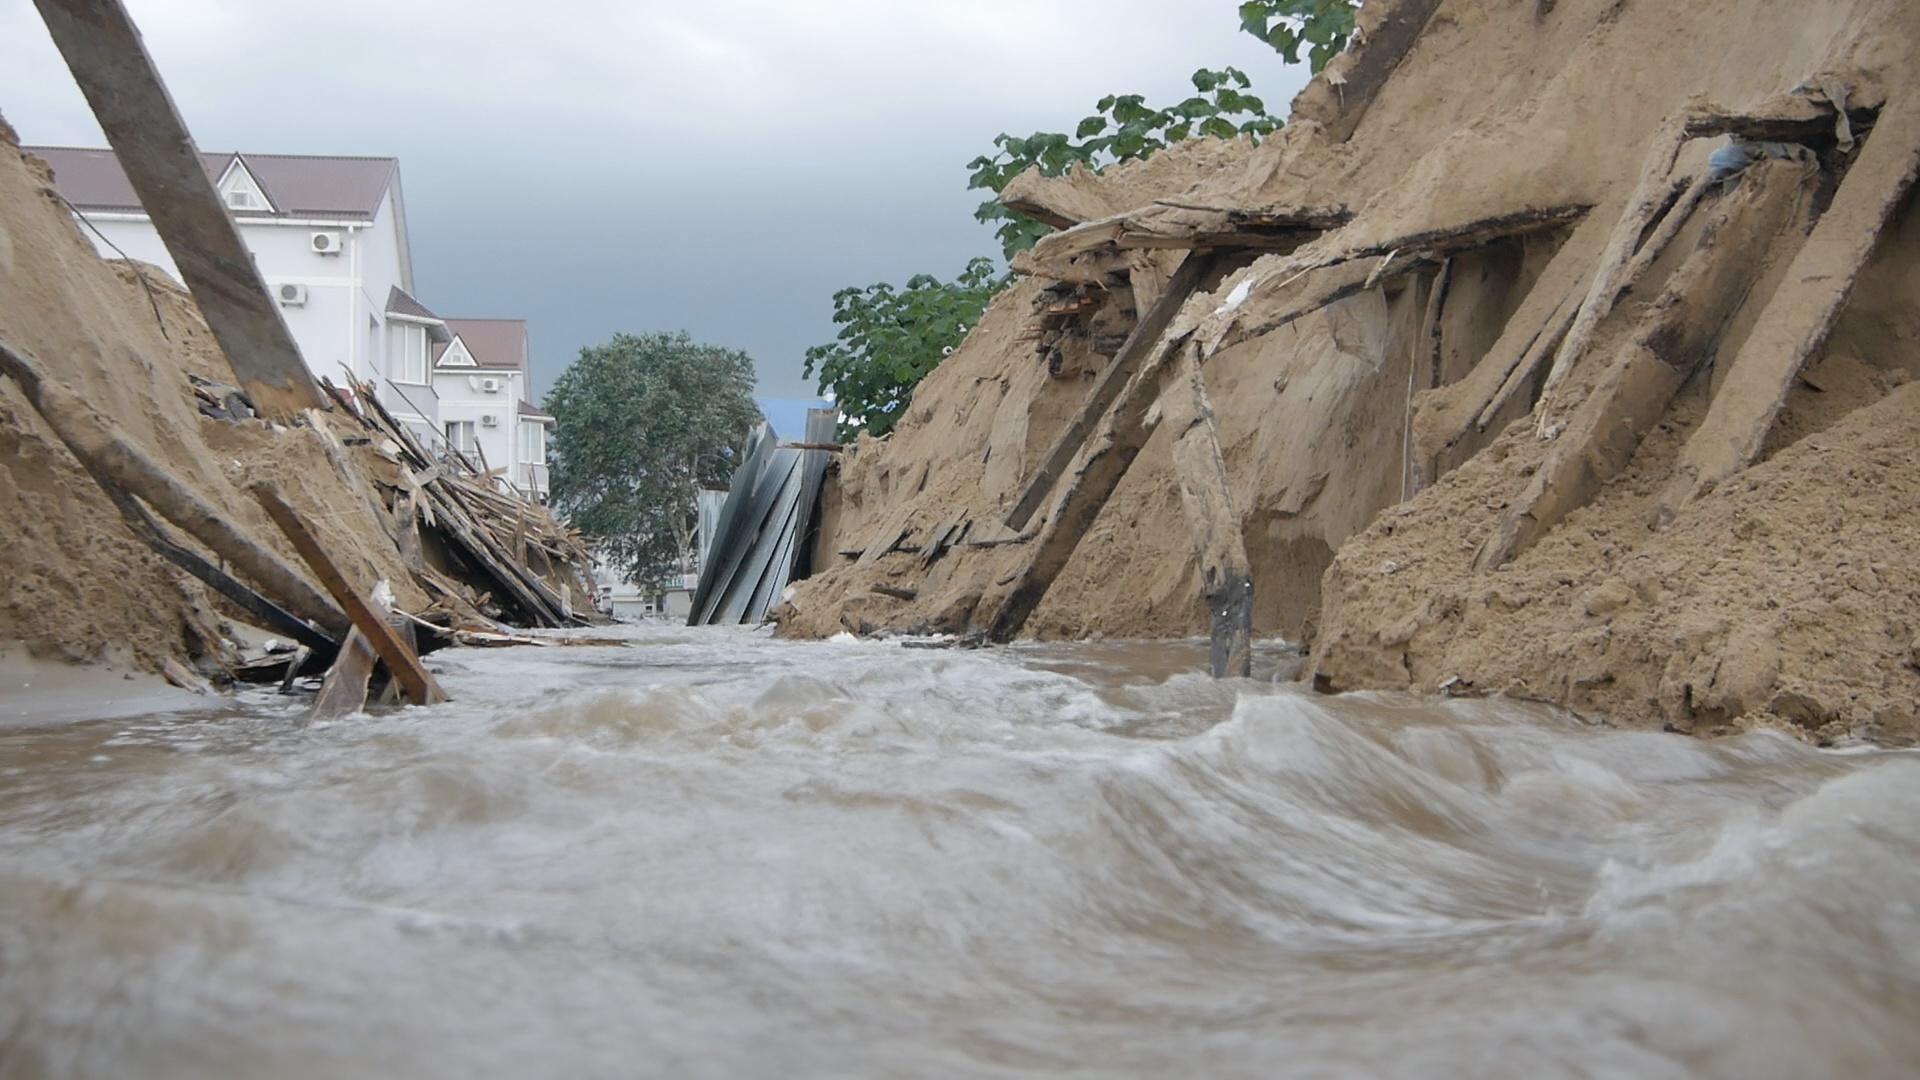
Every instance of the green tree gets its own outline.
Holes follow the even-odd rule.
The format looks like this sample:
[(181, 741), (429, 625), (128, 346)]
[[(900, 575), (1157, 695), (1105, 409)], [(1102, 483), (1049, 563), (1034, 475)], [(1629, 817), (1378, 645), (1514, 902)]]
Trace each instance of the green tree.
[(822, 392), (832, 391), (837, 408), (850, 419), (844, 426), (849, 432), (863, 426), (876, 437), (888, 433), (908, 406), (914, 386), (946, 356), (978, 321), (987, 303), (1005, 284), (991, 260), (977, 257), (949, 283), (925, 274), (913, 276), (901, 290), (888, 283), (842, 289), (834, 295), (834, 320), (841, 328), (834, 342), (809, 348), (805, 354), (805, 373), (818, 378)]
[(1055, 132), (1036, 132), (1023, 138), (1003, 133), (994, 139), (996, 153), (977, 157), (969, 163), (969, 188), (988, 190), (992, 195), (976, 208), (975, 218), (984, 223), (998, 222), (996, 233), (1007, 259), (1035, 244), (1050, 228), (1005, 206), (998, 197), (1011, 180), (1032, 167), (1045, 176), (1059, 176), (1077, 164), (1098, 172), (1117, 162), (1143, 159), (1168, 146), (1199, 134), (1229, 139), (1244, 134), (1258, 138), (1279, 129), (1281, 121), (1268, 113), (1264, 101), (1250, 92), (1250, 78), (1237, 68), (1196, 70), (1190, 78), (1196, 93), (1175, 104), (1160, 108), (1147, 107), (1143, 94), (1108, 95), (1096, 103), (1094, 112), (1080, 121), (1073, 136)]
[(1299, 51), (1303, 44), (1309, 47), (1308, 61), (1311, 72), (1319, 73), (1333, 57), (1345, 49), (1352, 35), (1359, 0), (1249, 0), (1239, 5), (1241, 29), (1271, 46), (1290, 63), (1300, 63)]
[[(953, 282), (942, 283), (930, 275), (916, 275), (902, 291), (884, 283), (834, 293), (835, 321), (841, 328), (835, 342), (807, 350), (806, 369), (854, 421), (847, 426), (885, 434), (904, 412), (916, 384), (959, 344), (993, 295), (1012, 279), (994, 274), (990, 261), (976, 258)], [(1097, 172), (1117, 162), (1143, 159), (1167, 146), (1197, 135), (1263, 138), (1283, 124), (1251, 90), (1249, 76), (1234, 67), (1197, 70), (1191, 77), (1195, 94), (1161, 109), (1148, 106), (1142, 94), (1108, 95), (1076, 127), (1074, 133), (1036, 132), (1023, 138), (1003, 133), (994, 140), (995, 151), (970, 161), (968, 187), (991, 193), (976, 209), (975, 219), (993, 225), (1006, 259), (1033, 246), (1050, 228), (1007, 207), (999, 198), (1009, 181), (1031, 167), (1055, 177), (1079, 163)], [(1241, 29), (1268, 44), (1292, 64), (1305, 45), (1311, 70), (1317, 74), (1350, 41), (1359, 0), (1253, 0), (1237, 5)]]
[(755, 377), (751, 359), (742, 351), (695, 343), (685, 332), (616, 335), (605, 344), (583, 348), (577, 360), (557, 379), (543, 402), (556, 419), (550, 457), (553, 506), (631, 582), (649, 586), (681, 568), (690, 549), (697, 489), (726, 486), (748, 432), (762, 417), (751, 396)]

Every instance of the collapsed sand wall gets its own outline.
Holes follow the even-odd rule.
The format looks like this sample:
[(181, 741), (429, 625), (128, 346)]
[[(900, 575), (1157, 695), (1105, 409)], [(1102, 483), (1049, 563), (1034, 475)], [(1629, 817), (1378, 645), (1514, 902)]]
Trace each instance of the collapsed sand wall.
[[(1788, 719), (1828, 737), (1845, 730), (1912, 733), (1914, 713), (1884, 703), (1917, 690), (1900, 624), (1843, 603), (1807, 608), (1831, 623), (1780, 654), (1778, 685), (1751, 675), (1732, 693), (1692, 668), (1744, 665), (1753, 641), (1721, 588), (1661, 592), (1647, 627), (1725, 625), (1687, 637), (1690, 660), (1670, 675), (1658, 628), (1638, 647), (1587, 648), (1590, 671), (1566, 675), (1567, 635), (1593, 635), (1632, 615), (1633, 601), (1564, 624), (1546, 596), (1596, 580), (1615, 559), (1694, 558), (1709, 545), (1719, 576), (1795, 585), (1771, 574), (1778, 552), (1744, 534), (1714, 532), (1721, 494), (1683, 508), (1671, 523), (1589, 549), (1568, 541), (1589, 518), (1618, 512), (1616, 492), (1660, 484), (1699, 418), (1859, 148), (1841, 146), (1830, 90), (1867, 133), (1882, 102), (1905, 100), (1920, 13), (1894, 0), (1808, 5), (1769, 0), (1660, 5), (1610, 0), (1414, 0), (1363, 6), (1361, 42), (1296, 102), (1296, 123), (1268, 142), (1179, 147), (1157, 163), (1048, 181), (1031, 175), (1009, 190), (1063, 229), (1015, 262), (1025, 275), (927, 382), (888, 441), (862, 440), (844, 462), (826, 567), (778, 613), (784, 633), (986, 629), (1060, 496), (1022, 528), (1007, 515), (1115, 351), (1101, 318), (1136, 319), (1186, 247), (1219, 251), (1225, 260), (1170, 332), (1197, 342), (1255, 586), (1255, 629), (1309, 642), (1322, 686), (1505, 689), (1632, 722), (1694, 727)], [(1693, 328), (1688, 362), (1702, 367), (1660, 414), (1628, 470), (1503, 568), (1475, 564), (1553, 448), (1545, 439), (1598, 396), (1628, 393), (1611, 380), (1629, 346), (1663, 318), (1662, 289), (1688, 287), (1713, 241), (1703, 224), (1733, 205), (1722, 185), (1702, 186), (1667, 236), (1654, 228), (1674, 203), (1641, 181), (1671, 145), (1673, 178), (1698, 177), (1729, 123), (1682, 135), (1679, 120), (1766, 113), (1802, 119), (1787, 137), (1811, 141), (1795, 228), (1751, 241), (1756, 281), (1735, 294), (1726, 324)], [(1208, 621), (1164, 431), (1147, 440), (1022, 629), (1033, 636), (1157, 636), (1199, 633)], [(1843, 455), (1871, 406), (1916, 370), (1909, 311), (1891, 297), (1913, 294), (1910, 197), (1824, 347), (1791, 392), (1765, 451), (1782, 458), (1818, 430)], [(1595, 277), (1659, 235), (1632, 288), (1568, 332)], [(1791, 498), (1770, 511), (1783, 529), (1814, 545), (1833, 524)], [(1752, 514), (1819, 471), (1764, 462), (1781, 478), (1742, 497)], [(1894, 598), (1911, 582), (1916, 559), (1876, 548), (1875, 574)], [(1498, 592), (1494, 616), (1421, 615)], [(1818, 642), (1864, 634), (1883, 644), (1845, 660)], [(1857, 510), (1911, 525), (1897, 504), (1867, 500)], [(1806, 568), (1795, 593), (1829, 588), (1830, 573)], [(1050, 311), (1092, 304), (1077, 333)], [(1381, 28), (1426, 19), (1409, 46)], [(1359, 568), (1391, 563), (1399, 569), (1376, 581)], [(1548, 378), (1569, 339), (1567, 371)]]

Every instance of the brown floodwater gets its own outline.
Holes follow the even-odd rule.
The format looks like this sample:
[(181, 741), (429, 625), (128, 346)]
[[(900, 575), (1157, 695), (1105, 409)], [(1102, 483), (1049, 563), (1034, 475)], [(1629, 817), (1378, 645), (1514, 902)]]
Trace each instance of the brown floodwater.
[(631, 647), (449, 651), (431, 659), (456, 702), (302, 727), (300, 703), (258, 691), (211, 708), (47, 723), (9, 713), (0, 732), (0, 1077), (320, 1077), (1907, 1076), (1920, 1069), (1920, 756), (1884, 751), (1824, 752), (1764, 733), (1720, 742), (1600, 728), (1516, 702), (1320, 696), (1272, 678), (1288, 658), (1263, 654), (1264, 680), (1212, 683), (1194, 645), (1076, 645), (969, 651), (774, 641), (757, 632), (630, 628)]

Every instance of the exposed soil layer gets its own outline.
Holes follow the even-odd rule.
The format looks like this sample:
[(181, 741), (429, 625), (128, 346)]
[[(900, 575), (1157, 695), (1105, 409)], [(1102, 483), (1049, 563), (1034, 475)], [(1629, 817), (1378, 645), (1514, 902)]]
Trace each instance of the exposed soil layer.
[[(1755, 370), (1791, 357), (1748, 359), (1741, 348), (1826, 303), (1798, 257), (1878, 227), (1849, 176), (1897, 177), (1916, 95), (1907, 62), (1920, 45), (1920, 12), (1895, 0), (1726, 0), (1688, 5), (1405, 0), (1364, 5), (1357, 47), (1297, 100), (1295, 123), (1267, 142), (1183, 147), (1157, 167), (1019, 181), (1010, 191), (1062, 229), (1015, 262), (1026, 276), (922, 386), (895, 434), (846, 455), (822, 571), (776, 613), (786, 634), (994, 627), (996, 593), (1033, 563), (1034, 538), (1068, 496), (1057, 484), (1029, 523), (1010, 513), (1186, 247), (1212, 249), (1221, 261), (1164, 339), (1196, 342), (1254, 581), (1255, 631), (1312, 645), (1309, 674), (1329, 690), (1385, 687), (1524, 694), (1617, 722), (1706, 732), (1771, 723), (1826, 741), (1851, 735), (1898, 741), (1919, 735), (1913, 607), (1920, 553), (1897, 539), (1920, 524), (1910, 378), (1920, 373), (1920, 257), (1910, 195), (1888, 207), (1889, 224), (1825, 337), (1815, 340), (1775, 415)], [(1177, 636), (1205, 632), (1208, 615), (1166, 431), (1153, 432), (1020, 629), (1028, 637)], [(1765, 445), (1751, 465), (1687, 441), (1718, 402), (1761, 413)], [(1788, 143), (1788, 157), (1707, 185), (1706, 160), (1733, 129)], [(1705, 459), (1731, 478), (1676, 472)]]

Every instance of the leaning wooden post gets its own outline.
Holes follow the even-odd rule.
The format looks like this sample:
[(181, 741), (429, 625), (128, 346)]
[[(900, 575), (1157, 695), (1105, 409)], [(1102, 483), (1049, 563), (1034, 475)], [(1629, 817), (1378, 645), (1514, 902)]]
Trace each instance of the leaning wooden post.
[(1214, 262), (1205, 252), (1189, 252), (1156, 301), (1141, 312), (1131, 333), (1090, 389), (1084, 402), (1051, 446), (1004, 520), (1014, 532), (1025, 528), (1117, 398), (1152, 351), (1186, 299), (1202, 281)]
[(1251, 672), (1253, 585), (1238, 514), (1234, 511), (1226, 468), (1213, 413), (1198, 369), (1197, 344), (1184, 345), (1158, 407), (1172, 437), (1172, 453), (1181, 496), (1193, 537), (1193, 545), (1211, 618), (1210, 671), (1215, 678), (1249, 676)]
[(297, 512), (290, 507), (271, 484), (257, 480), (249, 490), (349, 616), (355, 629), (365, 636), (413, 704), (429, 705), (447, 701), (448, 697), (412, 651), (366, 597), (354, 589)]
[(305, 408), (331, 408), (309, 371), (230, 216), (221, 202), (194, 143), (121, 0), (35, 0), (40, 13), (130, 181), (239, 381), (262, 414), (288, 423)]
[(1573, 409), (1548, 456), (1477, 555), (1478, 568), (1489, 571), (1513, 559), (1576, 510), (1588, 504), (1604, 484), (1627, 467), (1646, 432), (1666, 413), (1675, 394), (1713, 354), (1715, 337), (1739, 309), (1765, 269), (1769, 249), (1791, 224), (1810, 176), (1803, 166), (1769, 162), (1757, 166), (1710, 215), (1695, 247), (1650, 306), (1651, 314), (1637, 334), (1614, 353), (1589, 394)]
[[(1202, 276), (1195, 273), (1182, 292), (1171, 288), (1153, 305), (1156, 310), (1166, 306), (1165, 317), (1144, 315), (1121, 353), (1132, 356), (1133, 376), (1118, 390), (1097, 431), (1073, 460), (1075, 465), (1031, 549), (1029, 561), (994, 597), (983, 599), (977, 617), (993, 641), (1008, 641), (1017, 636), (1106, 504), (1152, 431), (1146, 417), (1157, 400), (1171, 354), (1191, 337), (1191, 329), (1178, 332), (1165, 330), (1197, 288)], [(1206, 257), (1197, 252), (1188, 256), (1189, 263)], [(1144, 331), (1159, 327), (1150, 338)]]
[(1734, 359), (1706, 416), (1685, 447), (1656, 513), (1670, 519), (1700, 494), (1756, 461), (1794, 382), (1808, 359), (1823, 346), (1896, 207), (1920, 175), (1920, 92), (1890, 99), (1828, 207), (1799, 251)]

